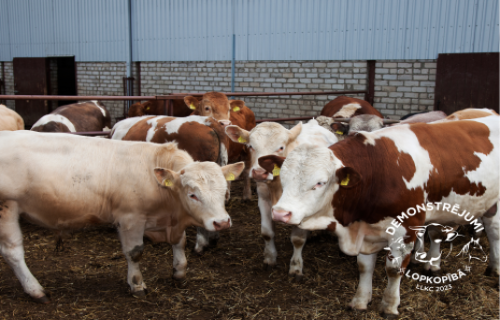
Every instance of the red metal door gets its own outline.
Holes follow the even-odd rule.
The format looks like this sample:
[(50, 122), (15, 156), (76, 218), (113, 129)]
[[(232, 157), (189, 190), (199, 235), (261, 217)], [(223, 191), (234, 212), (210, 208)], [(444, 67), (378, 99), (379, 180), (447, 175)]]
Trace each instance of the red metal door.
[[(48, 94), (48, 82), (49, 68), (48, 59), (44, 58), (13, 58), (14, 78), (14, 86), (15, 94), (20, 95), (44, 95)], [(48, 102), (44, 100), (16, 100), (15, 104), (17, 112), (23, 117), (26, 127), (30, 127), (41, 117), (49, 112)]]
[(470, 53), (466, 54), (439, 54), (438, 58), (434, 106), (435, 110), (441, 110), (448, 114), (467, 108), (486, 108), (493, 109), (499, 112), (499, 53)]

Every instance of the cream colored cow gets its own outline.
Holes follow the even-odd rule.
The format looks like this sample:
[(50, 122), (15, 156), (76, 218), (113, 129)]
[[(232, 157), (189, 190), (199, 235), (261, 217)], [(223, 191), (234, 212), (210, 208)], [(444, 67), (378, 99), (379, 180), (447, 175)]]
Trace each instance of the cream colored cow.
[(38, 302), (49, 302), (42, 287), (30, 272), (24, 260), (23, 239), (18, 221), (20, 214), (39, 225), (58, 230), (68, 230), (111, 222), (117, 226), (123, 250), (128, 263), (128, 283), (134, 296), (143, 297), (146, 288), (138, 263), (142, 254), (144, 233), (162, 235), (173, 247), (174, 279), (184, 279), (187, 265), (184, 250), (186, 240), (185, 229), (190, 225), (201, 226), (212, 232), (230, 227), (231, 221), (224, 207), (224, 203), (227, 186), (226, 179), (232, 180), (239, 176), (245, 167), (243, 162), (221, 167), (211, 162), (194, 162), (187, 152), (178, 149), (176, 143), (158, 144), (90, 138), (59, 133), (37, 133), (29, 131), (0, 132), (0, 252), (15, 273), (27, 293)]
[(24, 130), (24, 122), (21, 116), (13, 110), (8, 108), (4, 105), (0, 104), (0, 131), (9, 131)]

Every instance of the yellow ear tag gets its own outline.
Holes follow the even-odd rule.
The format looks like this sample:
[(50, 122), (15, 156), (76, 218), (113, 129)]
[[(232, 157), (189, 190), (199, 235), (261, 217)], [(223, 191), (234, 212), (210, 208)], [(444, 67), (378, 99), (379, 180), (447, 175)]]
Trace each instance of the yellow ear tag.
[(240, 136), (238, 139), (238, 142), (241, 143), (246, 143), (247, 142), (244, 138)]
[(280, 174), (280, 168), (275, 164), (274, 163), (274, 168), (272, 172), (273, 176), (279, 176)]
[(150, 108), (151, 107), (146, 107), (145, 110), (149, 110)]
[(197, 108), (193, 105), (195, 104), (190, 104), (189, 108), (193, 110), (194, 110)]
[(166, 187), (170, 187), (173, 186), (173, 182), (169, 180), (165, 180), (164, 183), (164, 184)]
[(235, 107), (232, 109), (235, 113), (236, 112), (240, 111), (240, 108), (239, 107)]
[(229, 174), (226, 178), (227, 181), (234, 181), (235, 179), (235, 177), (233, 173), (229, 173)]
[(349, 174), (347, 174), (346, 178), (345, 178), (342, 180), (340, 185), (345, 186), (347, 186), (349, 182)]
[(343, 132), (341, 131), (336, 131), (335, 133), (339, 135), (343, 135)]

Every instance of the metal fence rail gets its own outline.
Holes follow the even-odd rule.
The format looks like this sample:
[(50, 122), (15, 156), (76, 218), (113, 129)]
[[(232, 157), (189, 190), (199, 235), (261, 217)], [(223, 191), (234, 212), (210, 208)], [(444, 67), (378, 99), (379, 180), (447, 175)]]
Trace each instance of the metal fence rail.
[[(186, 96), (201, 96), (205, 93), (173, 93), (168, 95), (146, 96), (69, 96), (47, 95), (0, 95), (0, 100), (79, 100), (77, 101), (86, 100), (115, 101), (120, 100), (138, 101), (145, 100), (161, 100), (165, 101), (165, 107), (164, 114), (169, 116), (173, 115), (173, 107), (172, 100), (176, 99), (180, 99)], [(223, 93), (229, 97), (249, 97), (254, 96), (258, 97), (271, 96), (287, 96), (310, 95), (331, 95), (354, 94), (365, 94), (365, 100), (369, 98), (370, 90), (351, 90), (347, 91), (323, 91), (301, 92), (235, 92)], [(277, 122), (303, 120), (307, 120), (312, 118), (312, 116), (304, 116), (300, 117), (261, 119), (255, 121), (258, 123), (270, 121)], [(75, 132), (74, 134), (89, 136), (108, 136), (111, 132), (99, 131), (94, 132)], [(124, 117), (126, 113), (124, 109)]]

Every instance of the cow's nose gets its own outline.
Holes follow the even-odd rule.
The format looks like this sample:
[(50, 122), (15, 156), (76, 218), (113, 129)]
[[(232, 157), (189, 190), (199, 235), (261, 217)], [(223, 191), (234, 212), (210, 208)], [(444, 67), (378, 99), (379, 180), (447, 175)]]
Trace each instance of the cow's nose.
[(216, 231), (218, 231), (226, 229), (230, 227), (230, 219), (228, 219), (224, 221), (214, 221), (213, 224)]
[(231, 125), (231, 121), (229, 120), (219, 120), (219, 124), (220, 124), (224, 127), (229, 126), (227, 125)]
[(292, 216), (292, 211), (278, 210), (273, 209), (272, 212), (272, 217), (274, 221), (277, 221), (286, 223), (290, 220)]
[(256, 180), (266, 180), (268, 175), (268, 174), (266, 171), (266, 170), (259, 168), (255, 169), (252, 169), (252, 178)]

